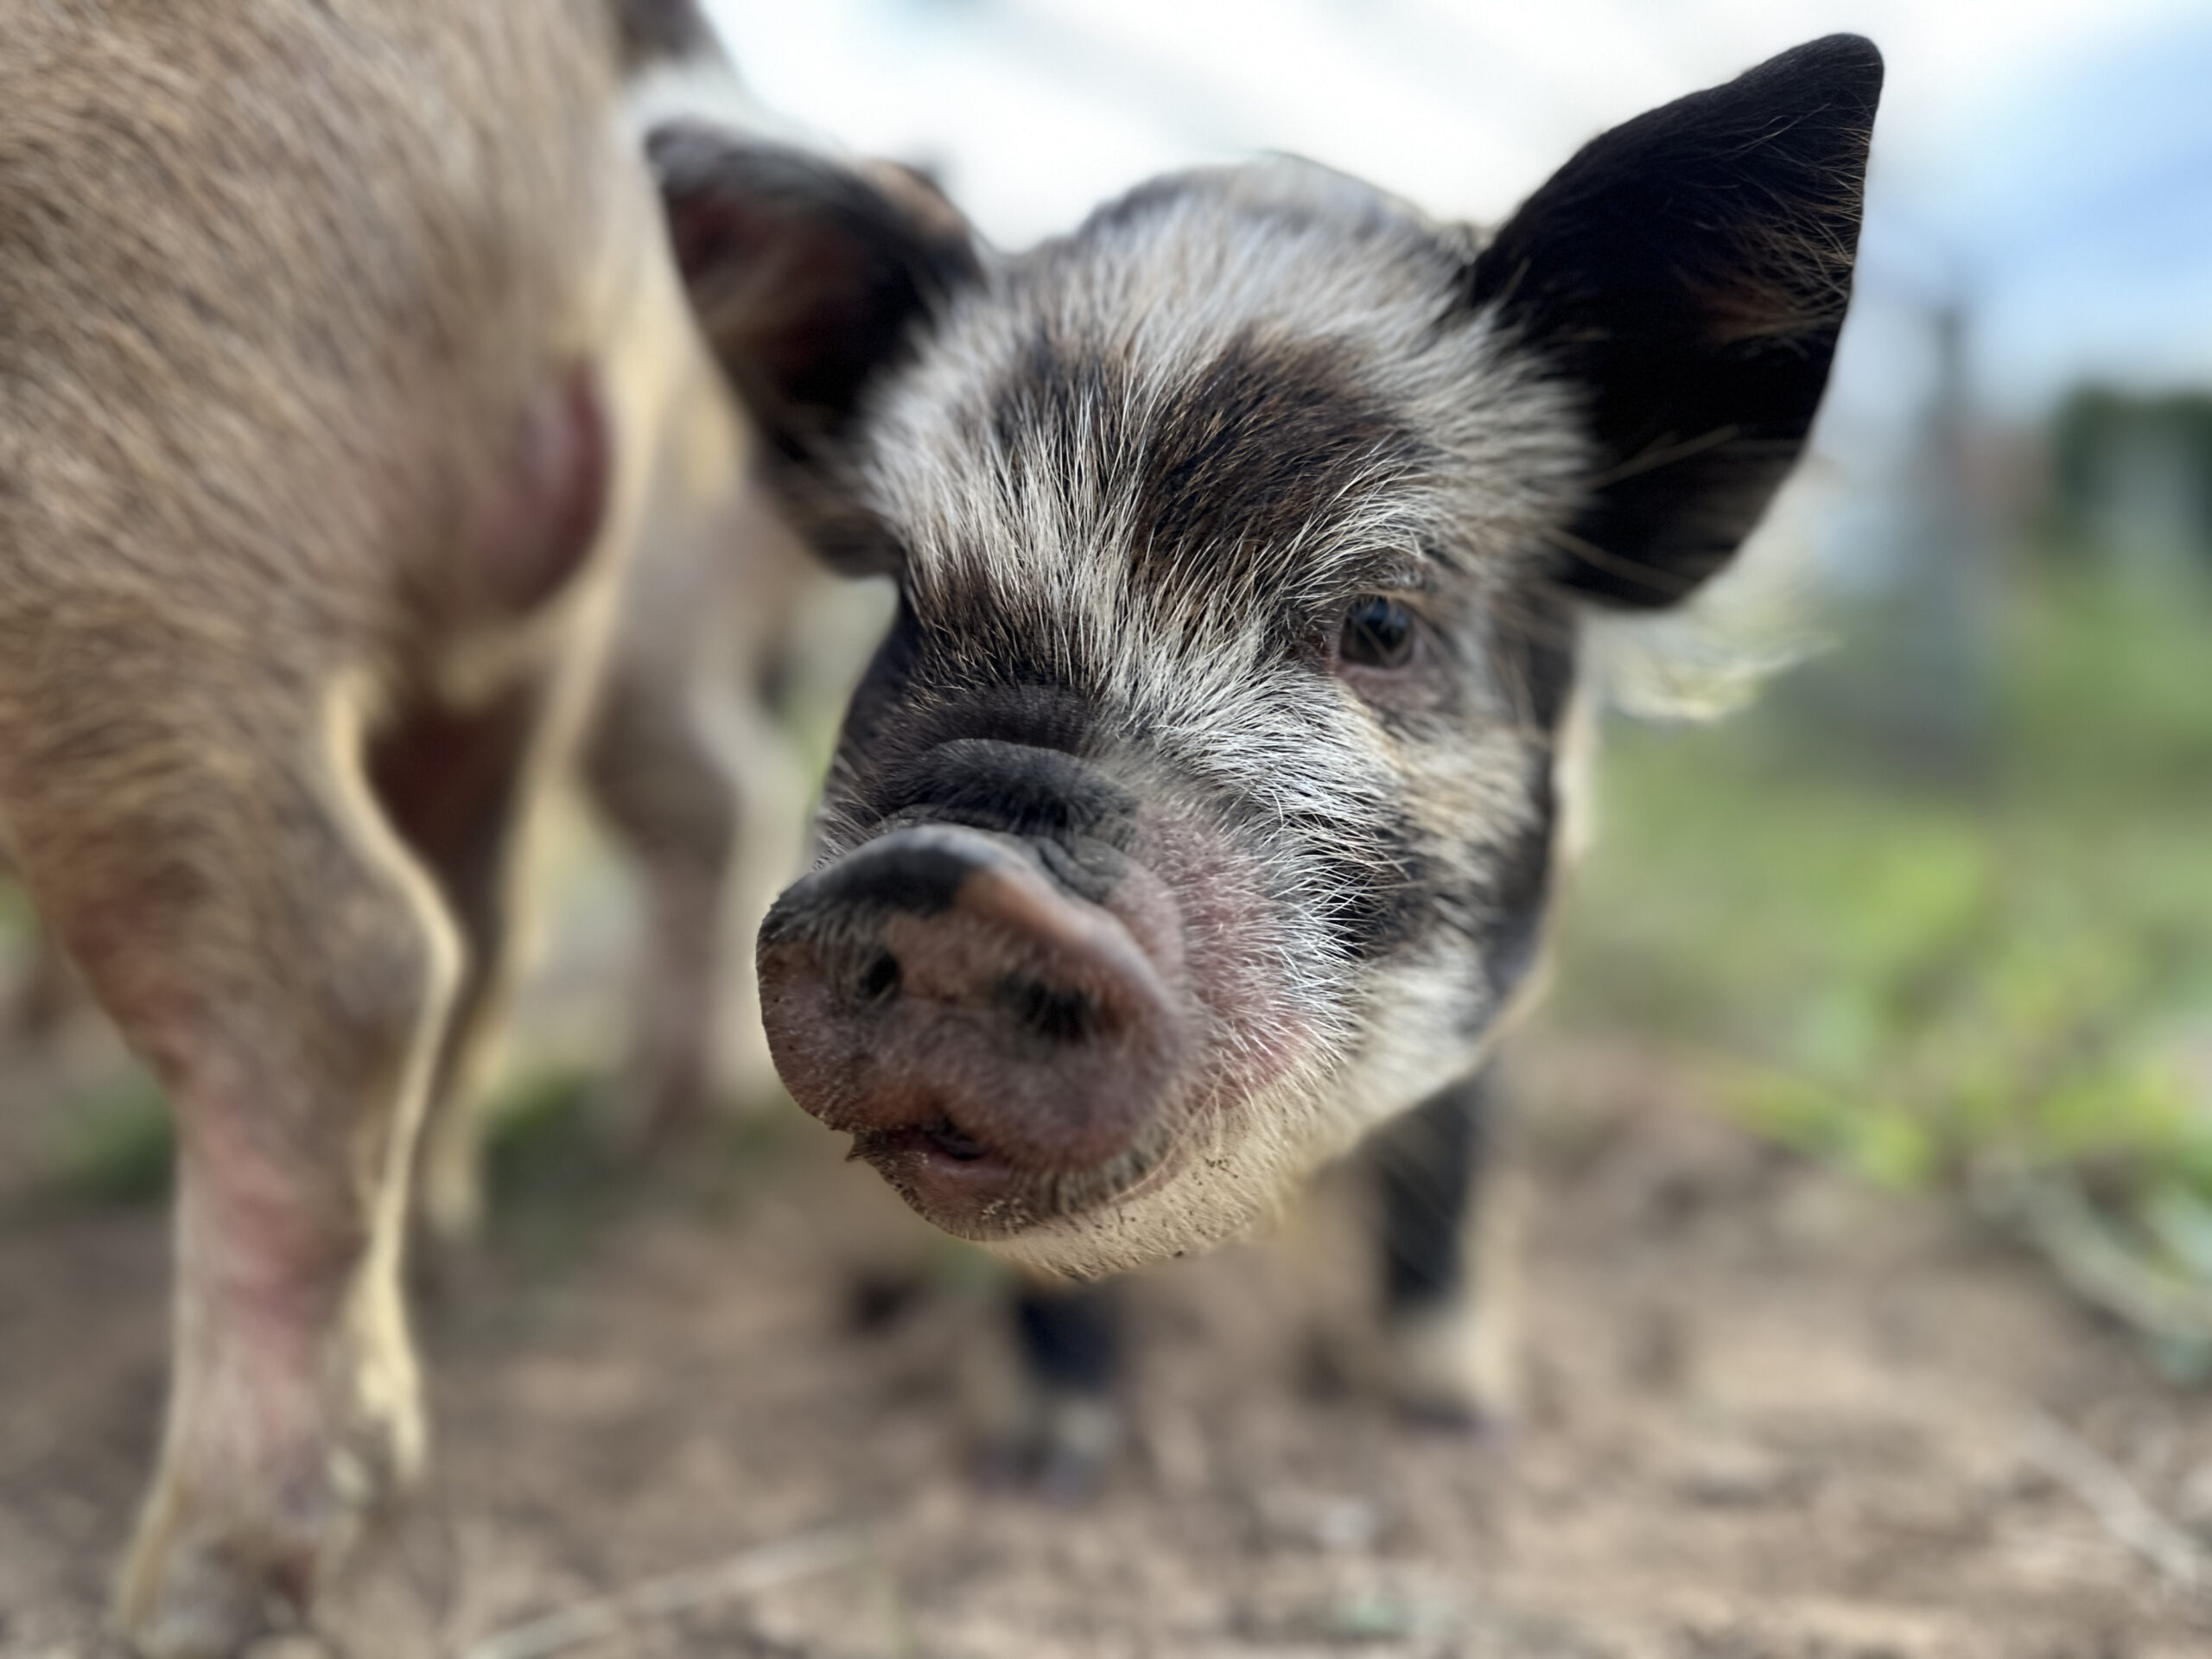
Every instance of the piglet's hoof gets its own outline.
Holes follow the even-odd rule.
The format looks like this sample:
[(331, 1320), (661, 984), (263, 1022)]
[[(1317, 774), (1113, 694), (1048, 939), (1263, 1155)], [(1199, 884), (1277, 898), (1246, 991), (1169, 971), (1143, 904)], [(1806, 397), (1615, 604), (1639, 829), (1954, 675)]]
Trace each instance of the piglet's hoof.
[(283, 1627), (296, 1619), (285, 1596), (261, 1573), (248, 1572), (202, 1549), (188, 1546), (174, 1548), (157, 1567), (140, 1559), (131, 1565), (132, 1605), (124, 1608), (120, 1634), (126, 1652), (139, 1659), (264, 1659), (270, 1642), (289, 1637)]
[(1079, 1508), (1096, 1499), (1109, 1478), (1119, 1449), (1122, 1430), (1121, 1413), (1110, 1400), (1073, 1394), (1053, 1394), (1039, 1402), (1034, 1421), (1021, 1433), (989, 1439), (976, 1457), (976, 1482), (988, 1491), (1025, 1493), (1057, 1507)]
[(258, 1576), (218, 1564), (197, 1554), (176, 1559), (158, 1603), (103, 1653), (103, 1659), (343, 1659), (341, 1649), (320, 1634), (297, 1627), (298, 1612), (290, 1598), (270, 1588)]
[(118, 1587), (114, 1620), (117, 1633), (137, 1659), (321, 1659), (331, 1648), (308, 1628), (314, 1597), (339, 1562), (354, 1548), (419, 1466), (421, 1429), (412, 1405), (411, 1374), (365, 1368), (346, 1428), (329, 1445), (292, 1447), (241, 1470), (208, 1471), (199, 1445), (166, 1470), (149, 1501)]
[(1502, 1441), (1509, 1439), (1520, 1413), (1517, 1355), (1507, 1331), (1471, 1318), (1462, 1309), (1450, 1308), (1394, 1319), (1386, 1327), (1381, 1354), (1380, 1388), (1402, 1424), (1427, 1432)]

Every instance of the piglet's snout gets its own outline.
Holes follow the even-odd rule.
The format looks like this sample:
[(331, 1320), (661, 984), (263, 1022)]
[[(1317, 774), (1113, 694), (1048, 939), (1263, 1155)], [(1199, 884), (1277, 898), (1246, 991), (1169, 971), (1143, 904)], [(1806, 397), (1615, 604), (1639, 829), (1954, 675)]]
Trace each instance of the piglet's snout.
[(776, 904), (761, 929), (759, 965), (766, 1032), (779, 1071), (798, 1103), (832, 1127), (855, 1134), (855, 1147), (934, 1211), (986, 1211), (1003, 1200), (1001, 1180), (1094, 1171), (1136, 1147), (1177, 1074), (1183, 1039), (1176, 996), (1160, 966), (1112, 911), (1070, 893), (1020, 841), (959, 827), (929, 825), (886, 835), (795, 885)]

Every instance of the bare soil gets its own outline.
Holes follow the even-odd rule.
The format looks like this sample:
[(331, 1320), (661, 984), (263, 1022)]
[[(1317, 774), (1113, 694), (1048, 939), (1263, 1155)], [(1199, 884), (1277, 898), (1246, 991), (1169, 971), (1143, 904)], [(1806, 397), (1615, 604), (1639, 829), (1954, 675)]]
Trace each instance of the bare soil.
[[(1317, 1357), (1357, 1340), (1370, 1275), (1341, 1182), (1281, 1238), (1160, 1271), (1133, 1287), (1133, 1427), (1106, 1491), (1080, 1510), (977, 1487), (969, 1402), (995, 1327), (975, 1264), (931, 1243), (810, 1124), (755, 1124), (678, 1175), (624, 1184), (576, 1137), (507, 1158), (507, 1205), (480, 1259), (446, 1283), (424, 1321), (438, 1446), (428, 1483), (335, 1592), (329, 1627), (357, 1659), (467, 1655), (494, 1633), (629, 1592), (629, 1623), (557, 1651), (591, 1656), (925, 1656), (965, 1659), (1338, 1654), (1643, 1659), (2165, 1659), (2212, 1653), (2212, 1601), (2176, 1582), (2194, 1524), (2212, 1538), (2212, 1403), (2165, 1385), (2128, 1340), (2074, 1308), (2027, 1264), (1936, 1205), (1869, 1193), (1715, 1125), (1648, 1056), (1554, 1048), (1529, 1067), (1529, 1410), (1510, 1434), (1458, 1438), (1406, 1427)], [(92, 1656), (101, 1595), (151, 1451), (162, 1375), (166, 1236), (158, 1207), (103, 1205), (29, 1190), (0, 1205), (0, 1654)], [(919, 1274), (934, 1289), (856, 1319), (857, 1287)], [(720, 1586), (665, 1575), (734, 1560)]]

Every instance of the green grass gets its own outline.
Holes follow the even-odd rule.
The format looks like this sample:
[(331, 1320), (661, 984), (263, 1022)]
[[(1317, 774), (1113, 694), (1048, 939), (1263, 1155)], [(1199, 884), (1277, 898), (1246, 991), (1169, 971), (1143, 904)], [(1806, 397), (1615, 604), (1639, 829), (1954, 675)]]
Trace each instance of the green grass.
[[(2013, 596), (1995, 632), (1988, 753), (1957, 787), (1871, 784), (1861, 740), (1815, 714), (1822, 700), (1783, 695), (1745, 717), (1710, 728), (1616, 728), (1603, 769), (1599, 842), (1571, 903), (1556, 1018), (1567, 1030), (1628, 1030), (1691, 1058), (1721, 1107), (1760, 1130), (1896, 1186), (1956, 1180), (1992, 1162), (2073, 1172), (2136, 1216), (2190, 1217), (2162, 1230), (2194, 1240), (2211, 1280), (2212, 1166), (2212, 599), (2202, 593), (2133, 594), (2079, 571), (2038, 575)], [(1851, 673), (1849, 638), (1815, 673)]]
[(166, 1197), (172, 1181), (175, 1147), (175, 1127), (160, 1088), (150, 1075), (134, 1064), (71, 1103), (55, 1152), (57, 1185), (66, 1193), (101, 1203), (136, 1204)]
[(28, 940), (35, 924), (34, 913), (28, 897), (13, 880), (0, 881), (0, 944), (16, 949)]
[(788, 1166), (804, 1124), (796, 1113), (712, 1111), (688, 1140), (655, 1151), (629, 1142), (602, 1073), (563, 1066), (524, 1066), (480, 1108), (482, 1170), (491, 1236), (510, 1252), (543, 1268), (565, 1269), (581, 1262), (593, 1240), (641, 1210), (673, 1203), (701, 1216), (725, 1218), (741, 1211)]

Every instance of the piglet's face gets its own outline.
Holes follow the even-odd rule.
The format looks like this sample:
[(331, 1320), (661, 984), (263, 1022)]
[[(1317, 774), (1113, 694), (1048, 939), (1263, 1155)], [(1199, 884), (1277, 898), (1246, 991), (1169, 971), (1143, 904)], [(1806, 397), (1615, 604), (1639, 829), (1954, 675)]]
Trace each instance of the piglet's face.
[(1878, 60), (1862, 41), (1823, 41), (1597, 140), (1488, 242), (1319, 168), (1283, 161), (1155, 181), (1020, 258), (958, 257), (942, 212), (887, 203), (864, 239), (912, 303), (841, 402), (802, 396), (730, 343), (746, 264), (836, 260), (788, 232), (760, 250), (752, 152), (691, 132), (661, 146), (681, 252), (688, 226), (721, 226), (712, 257), (685, 257), (709, 326), (764, 424), (787, 498), (831, 557), (896, 575), (899, 616), (855, 696), (823, 796), (820, 862), (774, 906), (759, 944), (767, 1033), (787, 1084), (937, 1224), (1049, 1267), (1097, 1272), (1193, 1249), (1242, 1228), (1323, 1159), (1477, 1065), (1538, 957), (1554, 870), (1560, 734), (1572, 697), (1578, 605), (1671, 603), (1728, 557), (1793, 460), (1817, 403), (1846, 296)]
[(857, 446), (856, 467), (897, 561), (902, 612), (855, 699), (824, 797), (823, 868), (784, 897), (762, 932), (760, 963), (771, 1039), (787, 1083), (939, 1225), (1082, 1260), (1185, 1249), (1247, 1219), (1299, 1173), (1471, 1065), (1535, 952), (1551, 857), (1553, 738), (1570, 677), (1573, 617), (1543, 582), (1545, 531), (1569, 522), (1587, 449), (1567, 400), (1457, 296), (1468, 251), (1355, 183), (1285, 163), (1163, 182), (963, 294), (912, 368), (887, 384)]

